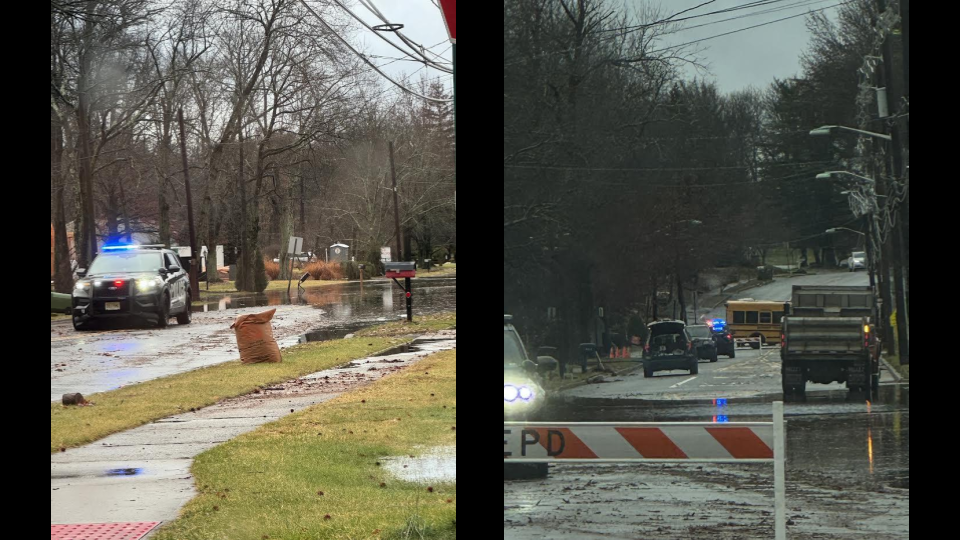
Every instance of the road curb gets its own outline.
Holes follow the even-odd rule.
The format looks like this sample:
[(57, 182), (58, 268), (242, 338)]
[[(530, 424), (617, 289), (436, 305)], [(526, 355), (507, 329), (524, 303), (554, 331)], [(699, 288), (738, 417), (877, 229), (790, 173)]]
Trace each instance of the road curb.
[(892, 374), (895, 380), (894, 382), (899, 383), (903, 381), (903, 376), (886, 361), (881, 355), (880, 360), (891, 374)]
[[(611, 374), (604, 372), (597, 373), (598, 376), (604, 373), (611, 376), (618, 376), (626, 374), (642, 366), (642, 362), (640, 358), (637, 358), (637, 360), (634, 364), (619, 370), (616, 370)], [(592, 384), (588, 381), (594, 377), (591, 377), (571, 383), (567, 385), (552, 389), (551, 388), (551, 393), (557, 393), (588, 384)]]

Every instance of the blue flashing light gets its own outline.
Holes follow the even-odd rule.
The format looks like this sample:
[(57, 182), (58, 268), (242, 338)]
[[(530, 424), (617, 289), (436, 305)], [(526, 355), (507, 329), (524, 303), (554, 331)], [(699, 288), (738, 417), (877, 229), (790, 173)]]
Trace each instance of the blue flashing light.
[(715, 405), (718, 407), (726, 407), (727, 405), (727, 399), (725, 398), (715, 399)]
[(714, 319), (707, 322), (712, 327), (714, 331), (723, 331), (726, 326), (726, 321), (722, 319)]
[(718, 415), (716, 418), (715, 422), (718, 423), (729, 423), (729, 418), (725, 415)]
[(110, 251), (131, 249), (135, 249), (140, 246), (136, 244), (115, 244), (113, 245), (104, 245), (102, 249), (105, 251)]

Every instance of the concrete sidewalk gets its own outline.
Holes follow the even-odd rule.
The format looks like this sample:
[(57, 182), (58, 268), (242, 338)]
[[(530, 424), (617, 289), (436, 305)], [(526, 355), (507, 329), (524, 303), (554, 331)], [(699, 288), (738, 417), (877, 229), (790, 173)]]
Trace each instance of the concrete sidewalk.
[(51, 455), (51, 524), (139, 521), (169, 521), (176, 518), (180, 507), (196, 495), (190, 470), (194, 456), (204, 451), (261, 425), (350, 391), (404, 368), (432, 353), (456, 348), (456, 330), (449, 330), (416, 337), (414, 342), (397, 350), (353, 361), (343, 366), (315, 373), (264, 389), (259, 393), (230, 398), (207, 408), (170, 417), (104, 438), (88, 445)]

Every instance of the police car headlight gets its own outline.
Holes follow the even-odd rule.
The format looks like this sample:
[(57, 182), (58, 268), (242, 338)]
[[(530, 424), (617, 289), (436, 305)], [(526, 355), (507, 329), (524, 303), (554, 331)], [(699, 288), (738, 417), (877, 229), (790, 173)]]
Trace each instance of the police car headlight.
[(504, 387), (504, 402), (514, 402), (519, 396), (519, 388), (513, 385), (505, 384)]
[(74, 296), (82, 297), (86, 297), (90, 295), (91, 286), (90, 282), (79, 281), (75, 285), (73, 292)]
[(159, 278), (153, 278), (149, 279), (139, 279), (136, 283), (138, 291), (143, 292), (151, 292), (155, 291), (159, 287), (162, 282)]

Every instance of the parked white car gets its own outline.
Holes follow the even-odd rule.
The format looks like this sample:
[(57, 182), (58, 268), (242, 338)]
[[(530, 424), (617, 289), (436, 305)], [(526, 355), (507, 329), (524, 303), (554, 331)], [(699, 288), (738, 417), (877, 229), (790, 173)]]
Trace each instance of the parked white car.
[[(314, 254), (311, 252), (305, 252), (299, 254), (294, 257), (294, 261), (304, 263), (315, 260)], [(273, 258), (273, 262), (279, 263), (281, 259), (277, 258)]]
[(866, 269), (866, 257), (865, 252), (853, 252), (850, 257), (847, 261), (847, 265), (848, 269), (852, 272), (858, 269)]

